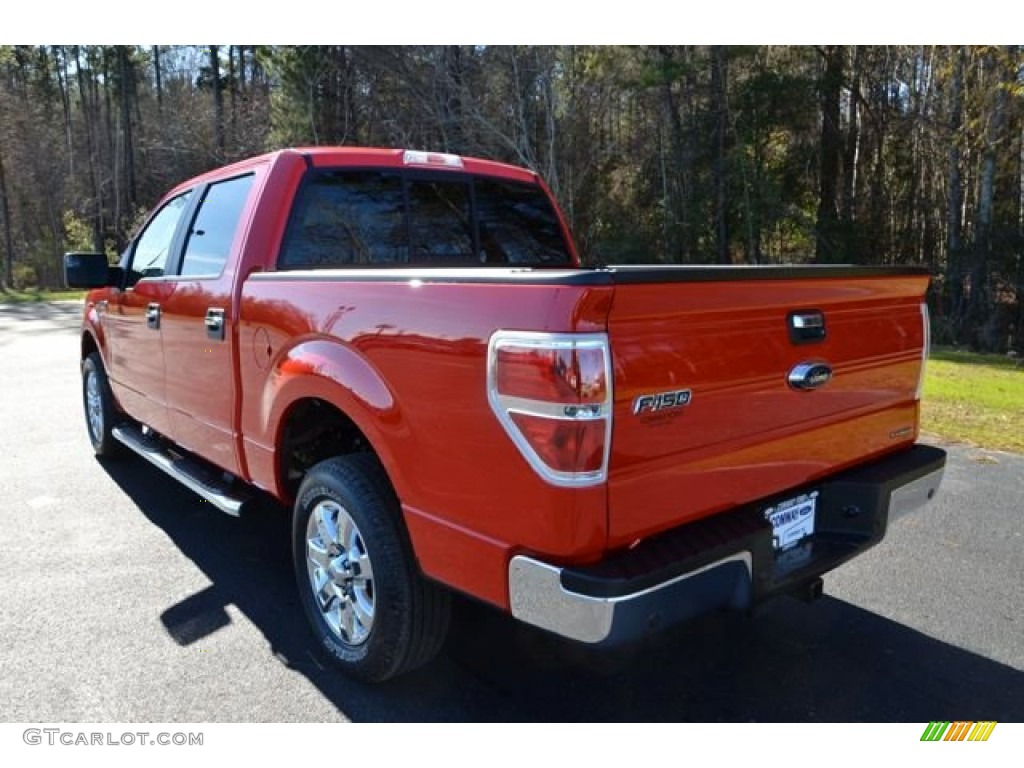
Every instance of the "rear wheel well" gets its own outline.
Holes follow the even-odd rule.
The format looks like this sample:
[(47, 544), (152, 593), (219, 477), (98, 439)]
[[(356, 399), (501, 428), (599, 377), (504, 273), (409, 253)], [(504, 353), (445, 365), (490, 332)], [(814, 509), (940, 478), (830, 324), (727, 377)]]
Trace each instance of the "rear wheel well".
[(361, 453), (375, 454), (368, 440), (351, 419), (331, 404), (318, 398), (307, 398), (292, 404), (284, 416), (278, 452), (278, 468), (281, 484), (289, 499), (294, 499), (302, 479), (310, 468), (323, 460), (346, 454)]

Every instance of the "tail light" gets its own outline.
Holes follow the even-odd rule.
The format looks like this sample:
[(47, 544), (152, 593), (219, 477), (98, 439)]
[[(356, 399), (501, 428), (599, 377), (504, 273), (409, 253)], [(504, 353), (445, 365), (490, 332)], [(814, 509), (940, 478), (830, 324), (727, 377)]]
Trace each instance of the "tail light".
[(922, 302), (920, 306), (921, 317), (923, 328), (921, 363), (918, 383), (915, 395), (915, 399), (919, 401), (922, 396), (925, 377), (925, 373), (926, 365), (930, 352), (931, 341), (930, 336), (930, 316), (927, 303)]
[(500, 423), (532, 468), (548, 482), (561, 486), (586, 486), (606, 480), (612, 421), (612, 386), (609, 345), (606, 334), (554, 334), (533, 332), (499, 331), (491, 336), (488, 351), (488, 400)]

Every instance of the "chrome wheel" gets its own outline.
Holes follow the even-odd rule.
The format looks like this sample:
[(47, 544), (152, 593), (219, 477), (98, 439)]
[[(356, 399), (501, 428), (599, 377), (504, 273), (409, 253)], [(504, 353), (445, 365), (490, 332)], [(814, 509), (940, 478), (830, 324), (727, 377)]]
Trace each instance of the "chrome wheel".
[(300, 601), (322, 657), (359, 680), (379, 682), (425, 664), (439, 652), (446, 636), (450, 614), (449, 593), (422, 575), (405, 531), (400, 503), (378, 458), (368, 453), (353, 453), (326, 459), (309, 468), (298, 489), (295, 500), (292, 529), (293, 559)]
[(89, 370), (86, 375), (85, 390), (86, 414), (90, 431), (94, 442), (101, 440), (104, 433), (104, 423), (103, 406), (98, 378), (95, 370)]
[(317, 607), (331, 631), (340, 639), (350, 645), (361, 645), (369, 636), (374, 622), (374, 596), (373, 573), (370, 557), (361, 533), (347, 510), (335, 501), (325, 499), (318, 502), (309, 516), (306, 528), (306, 570)]

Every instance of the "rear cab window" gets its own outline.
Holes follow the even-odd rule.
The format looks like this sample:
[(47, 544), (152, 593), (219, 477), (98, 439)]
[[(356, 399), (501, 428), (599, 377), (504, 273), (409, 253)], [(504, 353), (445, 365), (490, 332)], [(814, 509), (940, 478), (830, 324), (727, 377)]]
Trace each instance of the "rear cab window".
[(357, 267), (461, 267), (476, 266), (569, 267), (574, 265), (555, 210), (541, 186), (484, 176), (392, 170), (312, 170), (299, 190), (278, 260), (278, 269), (350, 268)]

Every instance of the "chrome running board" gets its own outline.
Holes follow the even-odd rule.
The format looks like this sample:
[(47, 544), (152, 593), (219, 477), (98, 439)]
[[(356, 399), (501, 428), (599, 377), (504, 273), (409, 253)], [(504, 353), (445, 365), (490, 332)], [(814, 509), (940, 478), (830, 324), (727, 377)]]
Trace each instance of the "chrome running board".
[(136, 426), (120, 425), (112, 428), (112, 434), (118, 441), (137, 454), (196, 493), (219, 510), (235, 517), (239, 517), (243, 506), (247, 499), (230, 490), (226, 484), (216, 477), (215, 470), (209, 469), (197, 459), (173, 454)]

